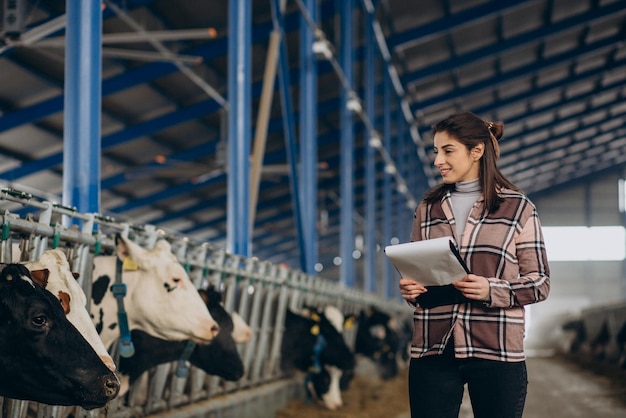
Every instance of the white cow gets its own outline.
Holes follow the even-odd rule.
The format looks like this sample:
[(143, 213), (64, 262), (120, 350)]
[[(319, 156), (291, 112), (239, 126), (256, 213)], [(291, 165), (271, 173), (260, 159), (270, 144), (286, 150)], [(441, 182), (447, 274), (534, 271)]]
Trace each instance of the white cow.
[(106, 347), (110, 347), (120, 335), (117, 302), (109, 287), (115, 282), (117, 257), (124, 262), (122, 280), (128, 289), (123, 302), (127, 313), (129, 329), (141, 330), (155, 337), (173, 341), (190, 340), (202, 344), (208, 343), (219, 333), (219, 326), (211, 316), (205, 304), (184, 268), (178, 261), (167, 240), (158, 240), (153, 249), (148, 250), (120, 235), (116, 235), (117, 256), (95, 256), (94, 261), (91, 312), (92, 318)]
[(115, 363), (109, 354), (96, 330), (86, 306), (86, 296), (71, 270), (65, 253), (59, 249), (52, 249), (44, 252), (38, 261), (22, 262), (29, 270), (33, 277), (47, 274), (47, 282), (46, 289), (59, 299), (64, 309), (68, 319), (90, 344), (106, 366), (113, 372), (116, 368)]

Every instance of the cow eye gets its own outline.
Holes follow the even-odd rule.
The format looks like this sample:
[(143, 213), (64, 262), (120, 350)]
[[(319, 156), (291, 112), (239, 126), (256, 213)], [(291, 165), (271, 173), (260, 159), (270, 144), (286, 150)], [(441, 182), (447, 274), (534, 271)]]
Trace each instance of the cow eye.
[(44, 315), (39, 315), (32, 318), (32, 320), (33, 324), (38, 327), (42, 327), (42, 326), (46, 325), (47, 321), (47, 317)]

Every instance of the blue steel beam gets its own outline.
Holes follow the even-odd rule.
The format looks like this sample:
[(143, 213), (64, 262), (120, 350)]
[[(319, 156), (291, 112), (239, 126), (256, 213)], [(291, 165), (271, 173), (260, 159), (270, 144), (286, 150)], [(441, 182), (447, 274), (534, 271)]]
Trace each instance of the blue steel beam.
[(249, 183), (250, 177), (249, 156), (251, 140), (251, 91), (250, 87), (251, 77), (251, 0), (229, 0), (229, 43), (228, 68), (229, 72), (228, 83), (228, 150), (227, 219), (228, 231), (226, 249), (229, 253), (245, 256), (249, 256), (251, 251), (249, 205)]
[[(305, 221), (303, 227), (304, 245), (300, 247), (305, 255), (305, 264), (300, 268), (307, 274), (316, 275), (315, 264), (318, 258), (317, 211), (318, 180), (317, 175), (318, 144), (317, 139), (317, 120), (318, 116), (317, 103), (317, 82), (318, 72), (317, 59), (312, 49), (314, 35), (303, 14), (300, 19), (300, 115), (299, 119), (301, 148), (300, 155), (302, 176), (300, 180), (300, 188), (301, 194), (297, 196), (301, 201), (300, 208), (302, 208)], [(317, 24), (317, 5), (315, 0), (304, 0), (303, 3), (313, 24)]]
[[(218, 141), (217, 140), (212, 142), (205, 142), (197, 146), (179, 152), (175, 152), (168, 156), (168, 159), (179, 161), (194, 161), (200, 156), (210, 155), (215, 153)], [(107, 190), (124, 183), (128, 181), (126, 173), (120, 173), (101, 180), (101, 186), (102, 190)], [(152, 162), (141, 166), (143, 168), (156, 170), (155, 172), (164, 165), (157, 162)]]
[[(320, 244), (321, 248), (335, 248), (337, 243), (340, 238), (340, 228), (338, 227), (340, 218), (340, 208), (333, 206), (329, 211), (329, 223), (335, 226), (325, 233), (320, 235)], [(263, 242), (263, 250), (257, 254), (264, 259), (273, 259), (272, 253), (277, 253), (276, 247), (287, 245), (289, 241), (285, 239), (271, 239), (278, 236), (270, 232), (264, 232), (260, 235), (254, 237), (259, 242)], [(379, 215), (375, 222), (379, 223), (383, 223), (385, 216), (382, 209), (383, 201), (382, 195), (377, 197), (378, 204), (377, 211)], [(291, 251), (281, 251), (280, 256), (285, 258), (277, 261), (293, 260), (298, 249), (294, 247)], [(356, 190), (357, 194), (357, 198), (355, 202), (359, 205), (363, 204), (364, 190), (364, 186), (357, 186)], [(333, 253), (332, 255), (320, 255), (320, 262), (328, 264), (339, 253)], [(265, 223), (278, 222), (282, 219), (280, 215), (273, 215), (265, 219)], [(219, 240), (223, 234), (211, 236), (210, 239)], [(377, 241), (382, 247), (384, 242), (381, 237)], [(374, 293), (379, 290), (373, 290)]]
[[(577, 84), (583, 81), (589, 82), (595, 78), (596, 87), (592, 91), (576, 92), (568, 97), (554, 103), (539, 105), (531, 109), (516, 117), (511, 117), (507, 119), (507, 125), (517, 123), (559, 108), (572, 103), (577, 103), (581, 101), (594, 96), (601, 92), (609, 92), (615, 89), (619, 89), (623, 87), (623, 80), (611, 80), (605, 83), (602, 76), (610, 72), (622, 70), (626, 70), (626, 57), (614, 60), (602, 67), (584, 71), (544, 85), (529, 92), (524, 92), (511, 96), (504, 100), (499, 100), (485, 106), (471, 110), (478, 114), (487, 114), (492, 112), (496, 112), (506, 106), (514, 105), (520, 102), (526, 102), (530, 103), (534, 99), (549, 92), (564, 89), (568, 86)], [(547, 125), (544, 124), (535, 126), (535, 129), (546, 129)], [(429, 131), (429, 129), (424, 128), (419, 130), (423, 134)]]
[[(147, 121), (141, 122), (131, 126), (127, 127), (123, 130), (110, 134), (102, 138), (102, 149), (103, 151), (139, 137), (151, 134), (185, 121), (200, 118), (217, 110), (221, 107), (218, 103), (211, 99), (178, 110)], [(63, 157), (63, 153), (59, 152), (39, 159), (24, 163), (20, 166), (0, 173), (0, 177), (11, 180), (20, 178), (38, 171), (52, 168), (62, 163)]]
[[(552, 136), (548, 139), (537, 143), (538, 153), (545, 153), (545, 147), (555, 140), (557, 141), (563, 138), (572, 137), (582, 129), (597, 128), (599, 129), (605, 122), (601, 118), (598, 121), (584, 126), (585, 127), (574, 127), (572, 128), (564, 134), (556, 138)], [(584, 110), (579, 113), (571, 115), (558, 121), (558, 123), (578, 120), (583, 116), (594, 116), (586, 110)], [(592, 110), (598, 113), (603, 114), (621, 101), (622, 97), (614, 102), (600, 106)], [(602, 133), (616, 134), (617, 135), (623, 132), (625, 125), (616, 127), (608, 131)], [(626, 115), (626, 110), (615, 114), (616, 117), (620, 117)], [(588, 140), (596, 134), (591, 133), (587, 139)], [(581, 143), (579, 139), (576, 143)], [(539, 169), (540, 165), (537, 166)]]
[(65, 52), (65, 102), (64, 125), (63, 170), (63, 205), (74, 207), (80, 212), (99, 212), (100, 198), (100, 119), (101, 44), (102, 18), (99, 0), (93, 0), (77, 2), (67, 0), (67, 44)]
[(530, 3), (528, 0), (508, 0), (505, 2), (498, 0), (493, 0), (475, 7), (466, 9), (458, 13), (448, 15), (443, 18), (430, 22), (427, 24), (390, 36), (388, 43), (391, 49), (398, 50), (407, 48), (416, 42), (421, 42), (439, 35), (444, 32), (446, 33), (456, 28), (503, 13), (521, 5), (526, 5)]
[[(587, 71), (581, 74), (572, 81), (575, 82), (581, 81), (589, 77), (601, 74), (605, 71), (616, 70), (620, 68), (624, 68), (624, 64), (626, 63), (626, 58), (621, 60), (616, 60), (613, 67), (605, 68), (598, 70)], [(150, 198), (146, 199), (147, 200), (141, 199), (136, 200), (131, 204), (123, 205), (113, 209), (122, 212), (150, 203)], [(560, 81), (559, 82), (546, 85), (546, 87), (536, 93), (543, 93), (548, 91), (553, 88), (563, 87), (567, 82)], [(194, 185), (190, 184), (189, 187), (194, 190), (202, 185)], [(523, 96), (518, 97), (514, 95), (514, 99), (519, 100), (523, 99)], [(547, 109), (541, 108), (536, 111), (539, 112), (544, 112)], [(612, 87), (615, 83), (604, 87)], [(182, 187), (181, 194), (186, 189)], [(158, 196), (154, 196), (154, 200), (158, 198)], [(61, 163), (60, 157), (58, 163)], [(622, 66), (617, 65), (622, 63)]]
[[(105, 80), (103, 87), (103, 91), (111, 93), (129, 87), (145, 80), (146, 73), (142, 66), (140, 70), (131, 70), (122, 76), (115, 77), (111, 80)], [(40, 160), (34, 165), (34, 169), (28, 171), (24, 175), (47, 168), (51, 166), (60, 164), (61, 160), (60, 156), (52, 156)], [(150, 70), (153, 74), (158, 75), (161, 69), (163, 75), (175, 70), (170, 64), (155, 63), (149, 65)], [(61, 109), (62, 97), (58, 97), (49, 100), (39, 105), (33, 105), (35, 112), (37, 107), (47, 108), (54, 104)], [(20, 115), (22, 111), (17, 111), (6, 115), (0, 119), (0, 130), (4, 123), (9, 123), (15, 117)], [(6, 173), (8, 179), (15, 179), (22, 176), (16, 173)], [(24, 170), (29, 166), (26, 165), (20, 169)], [(220, 50), (220, 48), (216, 48), (212, 51)]]
[[(108, 135), (102, 139), (103, 150), (113, 147), (140, 137), (145, 136), (190, 120), (197, 119), (215, 112), (222, 107), (212, 99), (207, 99), (159, 117), (126, 127), (126, 128)], [(19, 167), (1, 172), (0, 177), (12, 180), (43, 170), (52, 168), (62, 163), (62, 153), (56, 153), (42, 158), (24, 163)], [(261, 82), (255, 82), (252, 87), (254, 98), (261, 94)], [(329, 63), (323, 63), (320, 67), (320, 73), (326, 73), (333, 70)], [(270, 121), (270, 126), (282, 123), (280, 117)], [(327, 108), (325, 104), (320, 110), (331, 112), (337, 108)], [(338, 104), (338, 99), (331, 99), (325, 103), (332, 107), (333, 100)], [(290, 76), (297, 75), (298, 69), (290, 71)]]
[[(104, 97), (138, 85), (146, 83), (171, 74), (179, 70), (171, 63), (155, 62), (141, 66), (134, 69), (130, 69), (119, 75), (108, 78), (102, 82), (102, 96)], [(16, 111), (5, 114), (0, 120), (0, 133), (26, 123), (31, 123), (59, 112), (63, 111), (63, 96), (59, 95)], [(228, 38), (224, 37), (195, 47), (180, 51), (180, 54), (200, 56), (206, 61), (221, 57), (228, 56)], [(272, 21), (255, 25), (252, 31), (252, 38), (255, 44), (266, 44), (272, 29)], [(300, 13), (292, 12), (285, 15), (285, 32), (291, 32), (299, 29), (299, 21)], [(331, 17), (333, 12), (331, 0), (321, 3), (321, 12), (322, 20)]]
[(345, 79), (346, 86), (342, 86), (340, 94), (340, 139), (341, 157), (340, 174), (341, 178), (340, 189), (340, 194), (342, 202), (341, 213), (341, 237), (340, 242), (341, 252), (340, 283), (349, 288), (354, 287), (354, 264), (352, 255), (354, 247), (354, 177), (354, 125), (352, 112), (348, 106), (348, 101), (350, 100), (348, 88), (353, 90), (354, 72), (353, 0), (341, 0), (339, 5), (340, 15), (340, 37), (339, 60)]
[(291, 84), (287, 46), (284, 29), (284, 15), (278, 0), (272, 0), (271, 6), (275, 30), (281, 34), (280, 38), (278, 68), (279, 81), (282, 110), (283, 130), (289, 170), (289, 177), (294, 220), (296, 227), (298, 248), (300, 248), (300, 270), (310, 273), (312, 264), (314, 260), (310, 251), (311, 237), (307, 235), (307, 231), (304, 226), (311, 222), (308, 211), (304, 209), (301, 187), (298, 170), (297, 141), (295, 131), (294, 113), (291, 96)]
[[(366, 134), (365, 143), (365, 180), (366, 184), (365, 191), (366, 195), (365, 202), (364, 253), (364, 290), (371, 292), (376, 292), (378, 275), (376, 245), (376, 174), (375, 170), (376, 162), (376, 149), (369, 144), (369, 139)], [(365, 61), (365, 110), (368, 115), (376, 115), (376, 74), (377, 64), (373, 26), (375, 16), (371, 13), (364, 12), (364, 19)]]
[[(206, 240), (224, 240), (226, 232), (224, 227), (225, 215), (219, 215), (212, 219), (204, 221), (196, 226), (180, 231), (185, 234), (192, 234), (195, 230), (207, 228), (220, 229), (219, 233), (209, 236), (207, 235)], [(271, 223), (284, 221), (289, 219), (282, 210), (277, 213), (274, 211), (260, 211), (262, 215), (256, 223), (260, 225), (267, 225)], [(268, 236), (282, 237), (280, 242), (293, 242), (293, 237), (289, 237), (273, 232), (264, 231), (254, 236), (255, 243), (259, 243), (264, 249), (272, 250), (270, 245), (265, 249)], [(289, 196), (278, 197), (271, 203), (264, 203), (265, 208), (283, 208), (289, 204)], [(359, 198), (356, 200), (359, 204), (363, 203), (364, 190), (365, 186), (360, 184), (355, 187), (355, 191)], [(337, 216), (330, 215), (334, 225), (337, 225), (339, 220), (339, 208), (335, 208)], [(324, 187), (333, 187), (332, 181), (323, 182)], [(382, 207), (382, 196), (377, 196), (377, 205)], [(380, 217), (384, 217), (383, 211), (378, 211)], [(378, 182), (382, 185), (382, 175)], [(379, 240), (382, 244), (382, 235)], [(275, 185), (273, 191), (278, 189)], [(382, 187), (378, 188), (382, 191)], [(293, 248), (297, 251), (299, 249)]]
[(458, 88), (450, 92), (435, 96), (422, 101), (416, 102), (411, 106), (413, 110), (420, 109), (421, 111), (433, 107), (442, 107), (464, 96), (478, 93), (487, 90), (492, 90), (504, 84), (516, 79), (545, 70), (563, 63), (583, 59), (587, 56), (599, 53), (605, 49), (620, 48), (624, 40), (624, 34), (620, 33), (604, 39), (543, 59), (539, 62), (518, 67), (511, 71), (505, 73), (500, 76), (493, 77)]
[[(392, 176), (385, 168), (385, 173), (383, 185), (383, 211), (385, 215), (382, 227), (384, 240), (383, 246), (389, 245), (393, 234), (391, 221), (393, 212), (391, 203), (392, 201)], [(383, 78), (383, 117), (382, 140), (385, 147), (390, 151), (392, 142), (391, 135), (391, 111), (391, 81), (386, 74)], [(394, 274), (394, 268), (389, 260), (384, 261), (381, 289), (385, 296), (389, 298), (393, 296), (392, 285)]]
[[(131, 202), (125, 205), (119, 206), (112, 210), (119, 212), (123, 212), (140, 206), (146, 204), (143, 200), (139, 200), (137, 203)], [(337, 135), (337, 133), (332, 131), (320, 137), (320, 142), (322, 146), (327, 143), (331, 143)], [(552, 104), (546, 107), (537, 108), (532, 114), (540, 114), (555, 109), (556, 104)], [(619, 104), (620, 100), (608, 103), (598, 108), (596, 108), (601, 110), (608, 109)], [(565, 102), (560, 104), (574, 104), (580, 101), (581, 97), (574, 96)], [(539, 125), (533, 128), (531, 132), (537, 132), (543, 129), (549, 128), (552, 123), (549, 124)], [(581, 117), (582, 113), (575, 113), (566, 118), (562, 119), (562, 121), (574, 120)], [(616, 90), (621, 89), (621, 83), (615, 80), (612, 85), (604, 86)], [(507, 137), (507, 142), (515, 140), (518, 137), (522, 137), (522, 135)], [(167, 220), (175, 219), (175, 214), (168, 216)], [(517, 119), (511, 119), (510, 123), (514, 123), (520, 121)], [(581, 99), (585, 99), (589, 95), (585, 93)], [(160, 196), (155, 196), (155, 198), (162, 198)], [(526, 113), (523, 117), (527, 117)]]
[[(189, 215), (193, 212), (201, 211), (211, 207), (219, 207), (224, 205), (221, 199), (211, 199), (195, 206), (178, 212), (185, 215)], [(261, 217), (261, 212), (266, 209), (271, 209), (286, 203), (291, 198), (287, 195), (283, 195), (274, 197), (271, 202), (260, 202), (259, 212)], [(224, 223), (225, 219), (225, 215), (220, 215), (219, 217), (205, 222), (197, 224), (186, 232), (190, 232), (194, 229), (201, 229), (207, 227), (212, 227), (217, 223)], [(336, 176), (323, 181), (319, 186), (325, 189), (332, 188), (336, 188), (339, 180)], [(162, 222), (169, 221), (180, 217), (173, 217), (166, 215), (166, 216), (155, 220), (149, 223), (158, 225)], [(332, 144), (336, 139), (338, 132), (332, 132), (327, 134), (325, 140)], [(336, 155), (332, 159), (328, 160), (330, 164), (336, 165), (339, 162), (340, 156)], [(378, 169), (382, 169), (383, 165), (380, 165), (376, 171), (378, 173), (383, 171)], [(272, 182), (266, 182), (267, 186), (272, 188)], [(257, 220), (256, 224), (262, 221)]]
[(577, 28), (590, 25), (594, 21), (606, 18), (612, 18), (626, 13), (626, 0), (622, 0), (605, 6), (596, 8), (584, 13), (558, 21), (512, 38), (499, 40), (496, 44), (459, 55), (438, 63), (406, 73), (402, 77), (403, 84), (409, 87), (414, 84), (429, 77), (490, 58), (507, 51), (522, 47)]
[[(546, 148), (551, 143), (559, 142), (562, 139), (570, 138), (572, 143), (581, 143), (598, 134), (588, 135), (577, 135), (581, 129), (586, 131), (592, 128), (597, 128), (597, 131), (603, 134), (612, 132), (619, 133), (623, 125), (615, 127), (608, 131), (604, 131), (600, 128), (607, 122), (601, 117), (598, 121), (587, 124), (579, 124), (574, 127), (564, 130), (557, 135), (551, 135), (545, 139), (530, 144), (528, 147), (537, 148), (536, 153), (529, 153), (528, 157), (525, 157), (524, 162), (531, 160), (534, 156), (547, 153), (550, 148)], [(584, 110), (573, 115), (569, 115), (556, 121), (552, 121), (551, 125), (556, 126), (570, 122), (578, 122), (584, 117), (591, 117), (596, 114), (603, 115), (609, 110), (614, 118), (626, 117), (626, 110), (617, 110), (626, 97), (622, 94), (620, 98), (614, 102), (593, 108)], [(549, 164), (552, 160), (544, 160), (534, 164), (530, 163), (523, 168), (524, 171), (539, 168), (543, 165)], [(536, 131), (536, 128), (529, 130), (528, 136)], [(519, 161), (515, 161), (513, 165), (521, 163)], [(507, 166), (505, 165), (501, 168), (505, 170)], [(558, 157), (553, 161), (559, 161)]]

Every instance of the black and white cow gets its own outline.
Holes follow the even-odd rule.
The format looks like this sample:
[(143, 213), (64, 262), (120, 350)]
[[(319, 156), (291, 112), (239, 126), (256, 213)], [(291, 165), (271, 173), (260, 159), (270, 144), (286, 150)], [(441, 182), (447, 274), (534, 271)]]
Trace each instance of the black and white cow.
[[(248, 325), (240, 318), (234, 322), (232, 317), (223, 307), (220, 293), (211, 285), (207, 290), (198, 290), (212, 316), (219, 323), (220, 331), (210, 344), (194, 346), (189, 358), (189, 362), (209, 374), (221, 377), (229, 381), (239, 380), (244, 374), (244, 366), (235, 344), (247, 342), (251, 339), (251, 331)], [(142, 331), (135, 330), (131, 332), (136, 353), (131, 357), (121, 358), (118, 370), (123, 380), (127, 376), (131, 385), (146, 371), (155, 366), (165, 363), (179, 360), (187, 347), (188, 341), (169, 341), (153, 337)]]
[(304, 371), (306, 389), (311, 398), (321, 403), (330, 410), (335, 410), (343, 405), (339, 384), (343, 372), (351, 372), (355, 366), (355, 357), (347, 345), (342, 334), (344, 321), (344, 316), (335, 306), (327, 306), (321, 311), (307, 308), (299, 315), (287, 309), (285, 320), (285, 327), (281, 345), (281, 369), (287, 372)]
[(22, 262), (30, 271), (32, 277), (40, 277), (46, 284), (45, 288), (59, 299), (66, 313), (68, 320), (74, 325), (90, 344), (110, 370), (115, 371), (116, 365), (103, 343), (91, 319), (87, 306), (87, 299), (83, 290), (76, 280), (77, 274), (72, 272), (65, 253), (59, 249), (49, 249), (44, 252), (38, 260), (34, 261)]
[(32, 278), (28, 269), (23, 264), (7, 264), (0, 273), (0, 396), (39, 402), (52, 405), (78, 405), (86, 409), (102, 408), (119, 393), (119, 381), (116, 375), (106, 366), (83, 336), (69, 321), (59, 300), (44, 288), (45, 283), (38, 283)]
[(388, 314), (374, 307), (370, 307), (361, 311), (358, 318), (358, 325), (355, 343), (355, 354), (364, 356), (375, 364), (377, 370), (380, 377), (385, 380), (393, 378), (398, 375), (398, 357), (401, 353), (400, 338), (398, 331), (397, 321)]
[(616, 336), (616, 341), (618, 353), (618, 364), (621, 370), (626, 370), (626, 320), (622, 325), (619, 331)]
[(106, 348), (110, 348), (116, 339), (120, 338), (120, 325), (118, 321), (118, 305), (110, 286), (115, 282), (118, 257), (123, 263), (121, 280), (127, 286), (124, 301), (129, 330), (142, 330), (155, 337), (175, 341), (182, 341), (190, 339), (199, 344), (209, 343), (219, 332), (219, 326), (210, 313), (184, 268), (171, 250), (170, 244), (165, 240), (158, 240), (153, 249), (148, 250), (120, 235), (116, 235), (117, 256), (95, 256), (94, 263), (91, 309), (91, 317)]

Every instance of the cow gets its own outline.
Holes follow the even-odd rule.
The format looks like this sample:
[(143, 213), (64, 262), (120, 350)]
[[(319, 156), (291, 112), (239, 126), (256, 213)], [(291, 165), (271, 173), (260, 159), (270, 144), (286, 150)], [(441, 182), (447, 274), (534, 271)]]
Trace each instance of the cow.
[(77, 275), (71, 271), (67, 257), (61, 249), (50, 249), (45, 251), (37, 261), (22, 262), (29, 270), (32, 276), (46, 281), (46, 289), (58, 298), (64, 308), (68, 319), (83, 335), (110, 370), (115, 371), (116, 366), (98, 334), (87, 309), (87, 299), (83, 290), (76, 280)]
[(87, 341), (68, 319), (57, 297), (44, 288), (45, 284), (36, 282), (25, 265), (11, 263), (4, 266), (0, 274), (0, 396), (43, 403), (51, 405), (78, 405), (87, 410), (103, 407), (118, 394), (120, 385), (117, 376), (103, 362)]
[(564, 323), (561, 328), (569, 338), (569, 349), (568, 347), (570, 353), (577, 353), (584, 349), (588, 337), (586, 327), (584, 321), (581, 319), (573, 319)]
[[(240, 316), (237, 321), (223, 308), (221, 295), (212, 285), (205, 290), (200, 288), (199, 292), (213, 318), (219, 323), (220, 333), (208, 345), (196, 345), (188, 358), (189, 362), (209, 374), (221, 377), (229, 381), (237, 381), (243, 376), (244, 366), (235, 344), (248, 342), (251, 338), (251, 329)], [(155, 366), (165, 363), (180, 360), (188, 345), (188, 341), (169, 341), (154, 337), (142, 331), (134, 330), (131, 334), (136, 353), (131, 357), (120, 358), (119, 371), (123, 382), (120, 396), (146, 371)], [(128, 380), (128, 386), (125, 381)]]
[(626, 370), (626, 320), (622, 325), (619, 331), (616, 336), (616, 341), (618, 352), (618, 364), (621, 370)]
[(117, 254), (110, 256), (103, 255), (94, 257), (94, 262), (91, 309), (91, 317), (105, 346), (109, 349), (120, 334), (120, 325), (118, 321), (118, 306), (116, 298), (110, 289), (116, 277), (117, 262), (123, 263), (121, 278), (126, 287), (126, 294), (123, 300), (128, 320), (128, 330), (142, 330), (155, 337), (175, 341), (191, 340), (200, 344), (207, 344), (219, 333), (219, 326), (210, 313), (184, 268), (178, 261), (168, 242), (162, 239), (157, 241), (153, 249), (147, 250), (117, 233), (115, 240)]
[(611, 336), (609, 328), (607, 318), (603, 322), (599, 331), (595, 338), (591, 341), (590, 346), (591, 350), (591, 354), (595, 360), (604, 361), (607, 355), (607, 348), (611, 340)]
[(374, 307), (369, 307), (359, 312), (357, 333), (356, 335), (354, 353), (360, 356), (363, 356), (374, 363), (380, 377), (384, 380), (392, 379), (398, 375), (398, 358), (400, 347), (400, 339), (395, 320), (388, 314)]
[(286, 372), (301, 372), (306, 373), (305, 382), (307, 393), (313, 399), (331, 410), (336, 410), (343, 405), (339, 384), (343, 372), (351, 372), (355, 366), (355, 357), (347, 345), (342, 334), (345, 316), (335, 306), (326, 306), (322, 311), (310, 308), (304, 309), (301, 315), (287, 309), (285, 318), (284, 331), (281, 343), (281, 353), (280, 368)]

